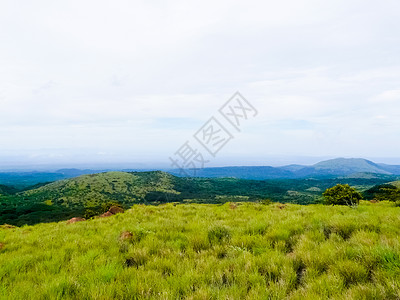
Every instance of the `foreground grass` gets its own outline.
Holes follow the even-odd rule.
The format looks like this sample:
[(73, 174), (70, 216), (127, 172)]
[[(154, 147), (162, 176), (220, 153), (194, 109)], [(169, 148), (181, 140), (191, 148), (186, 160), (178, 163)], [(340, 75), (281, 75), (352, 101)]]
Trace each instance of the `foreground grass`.
[[(316, 205), (307, 206), (274, 204), (269, 206), (254, 203), (215, 205), (163, 205), (158, 207), (137, 205), (125, 213), (108, 218), (92, 220), (68, 225), (64, 222), (44, 224), (11, 229), (0, 229), (0, 299), (163, 299), (285, 299), (400, 299), (400, 209), (386, 203), (372, 204), (364, 202), (357, 209)], [(132, 232), (121, 237), (122, 232)]]

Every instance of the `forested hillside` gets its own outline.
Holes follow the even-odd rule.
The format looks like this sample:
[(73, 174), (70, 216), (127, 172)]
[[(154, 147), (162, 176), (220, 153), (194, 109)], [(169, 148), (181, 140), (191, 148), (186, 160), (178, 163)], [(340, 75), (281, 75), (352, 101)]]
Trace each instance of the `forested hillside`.
[(255, 180), (249, 180), (233, 178), (187, 178), (177, 177), (161, 171), (152, 171), (150, 172), (110, 172), (79, 176), (75, 178), (66, 179), (43, 185), (39, 184), (31, 189), (21, 191), (12, 187), (0, 186), (0, 225), (5, 223), (19, 225), (64, 220), (73, 217), (90, 217), (104, 212), (104, 207), (110, 203), (114, 203), (126, 208), (138, 203), (159, 205), (158, 204), (169, 202), (192, 203), (214, 203), (258, 201), (269, 199), (273, 201), (286, 203), (309, 204), (318, 202), (324, 190), (339, 183), (350, 184), (362, 192), (376, 185), (387, 183), (389, 179), (379, 178), (352, 178), (318, 179)]

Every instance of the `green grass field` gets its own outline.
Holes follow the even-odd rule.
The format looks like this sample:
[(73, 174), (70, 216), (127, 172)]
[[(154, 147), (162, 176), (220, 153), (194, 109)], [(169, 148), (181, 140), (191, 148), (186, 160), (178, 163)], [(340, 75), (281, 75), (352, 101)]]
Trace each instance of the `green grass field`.
[(266, 205), (252, 203), (215, 205), (209, 204), (168, 204), (157, 206), (135, 205), (123, 214), (71, 224), (64, 222), (0, 229), (0, 299), (259, 299), (400, 299), (400, 208), (385, 202), (374, 204), (362, 201), (361, 205), (356, 208), (316, 205), (303, 206), (291, 204), (285, 205), (278, 204)]

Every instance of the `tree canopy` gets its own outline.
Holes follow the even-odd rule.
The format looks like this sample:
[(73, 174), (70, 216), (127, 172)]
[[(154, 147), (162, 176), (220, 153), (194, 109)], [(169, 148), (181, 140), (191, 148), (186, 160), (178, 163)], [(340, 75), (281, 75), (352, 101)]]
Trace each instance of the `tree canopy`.
[(323, 194), (324, 199), (324, 203), (328, 205), (344, 205), (353, 206), (358, 205), (360, 199), (361, 200), (362, 199), (362, 195), (354, 188), (350, 186), (347, 184), (339, 184), (331, 188), (328, 188)]

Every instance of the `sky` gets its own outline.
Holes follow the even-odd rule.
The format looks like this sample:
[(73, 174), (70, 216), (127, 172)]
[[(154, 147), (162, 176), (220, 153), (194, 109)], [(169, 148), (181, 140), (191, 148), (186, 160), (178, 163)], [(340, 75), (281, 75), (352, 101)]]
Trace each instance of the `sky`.
[(313, 163), (323, 159), (337, 157), (364, 157), (380, 162), (400, 164), (400, 2), (396, 0), (376, 1), (335, 0), (251, 1), (74, 1), (21, 1), (1, 0), (0, 8), (0, 168), (43, 166), (119, 165), (129, 167), (160, 167), (170, 164), (169, 158), (187, 141), (199, 152), (205, 152), (192, 136), (213, 116), (218, 116), (218, 110), (238, 90), (257, 111), (257, 115), (242, 121), (240, 132), (224, 124), (234, 137), (214, 156), (207, 156), (210, 166), (237, 165), (280, 165), (288, 163)]

